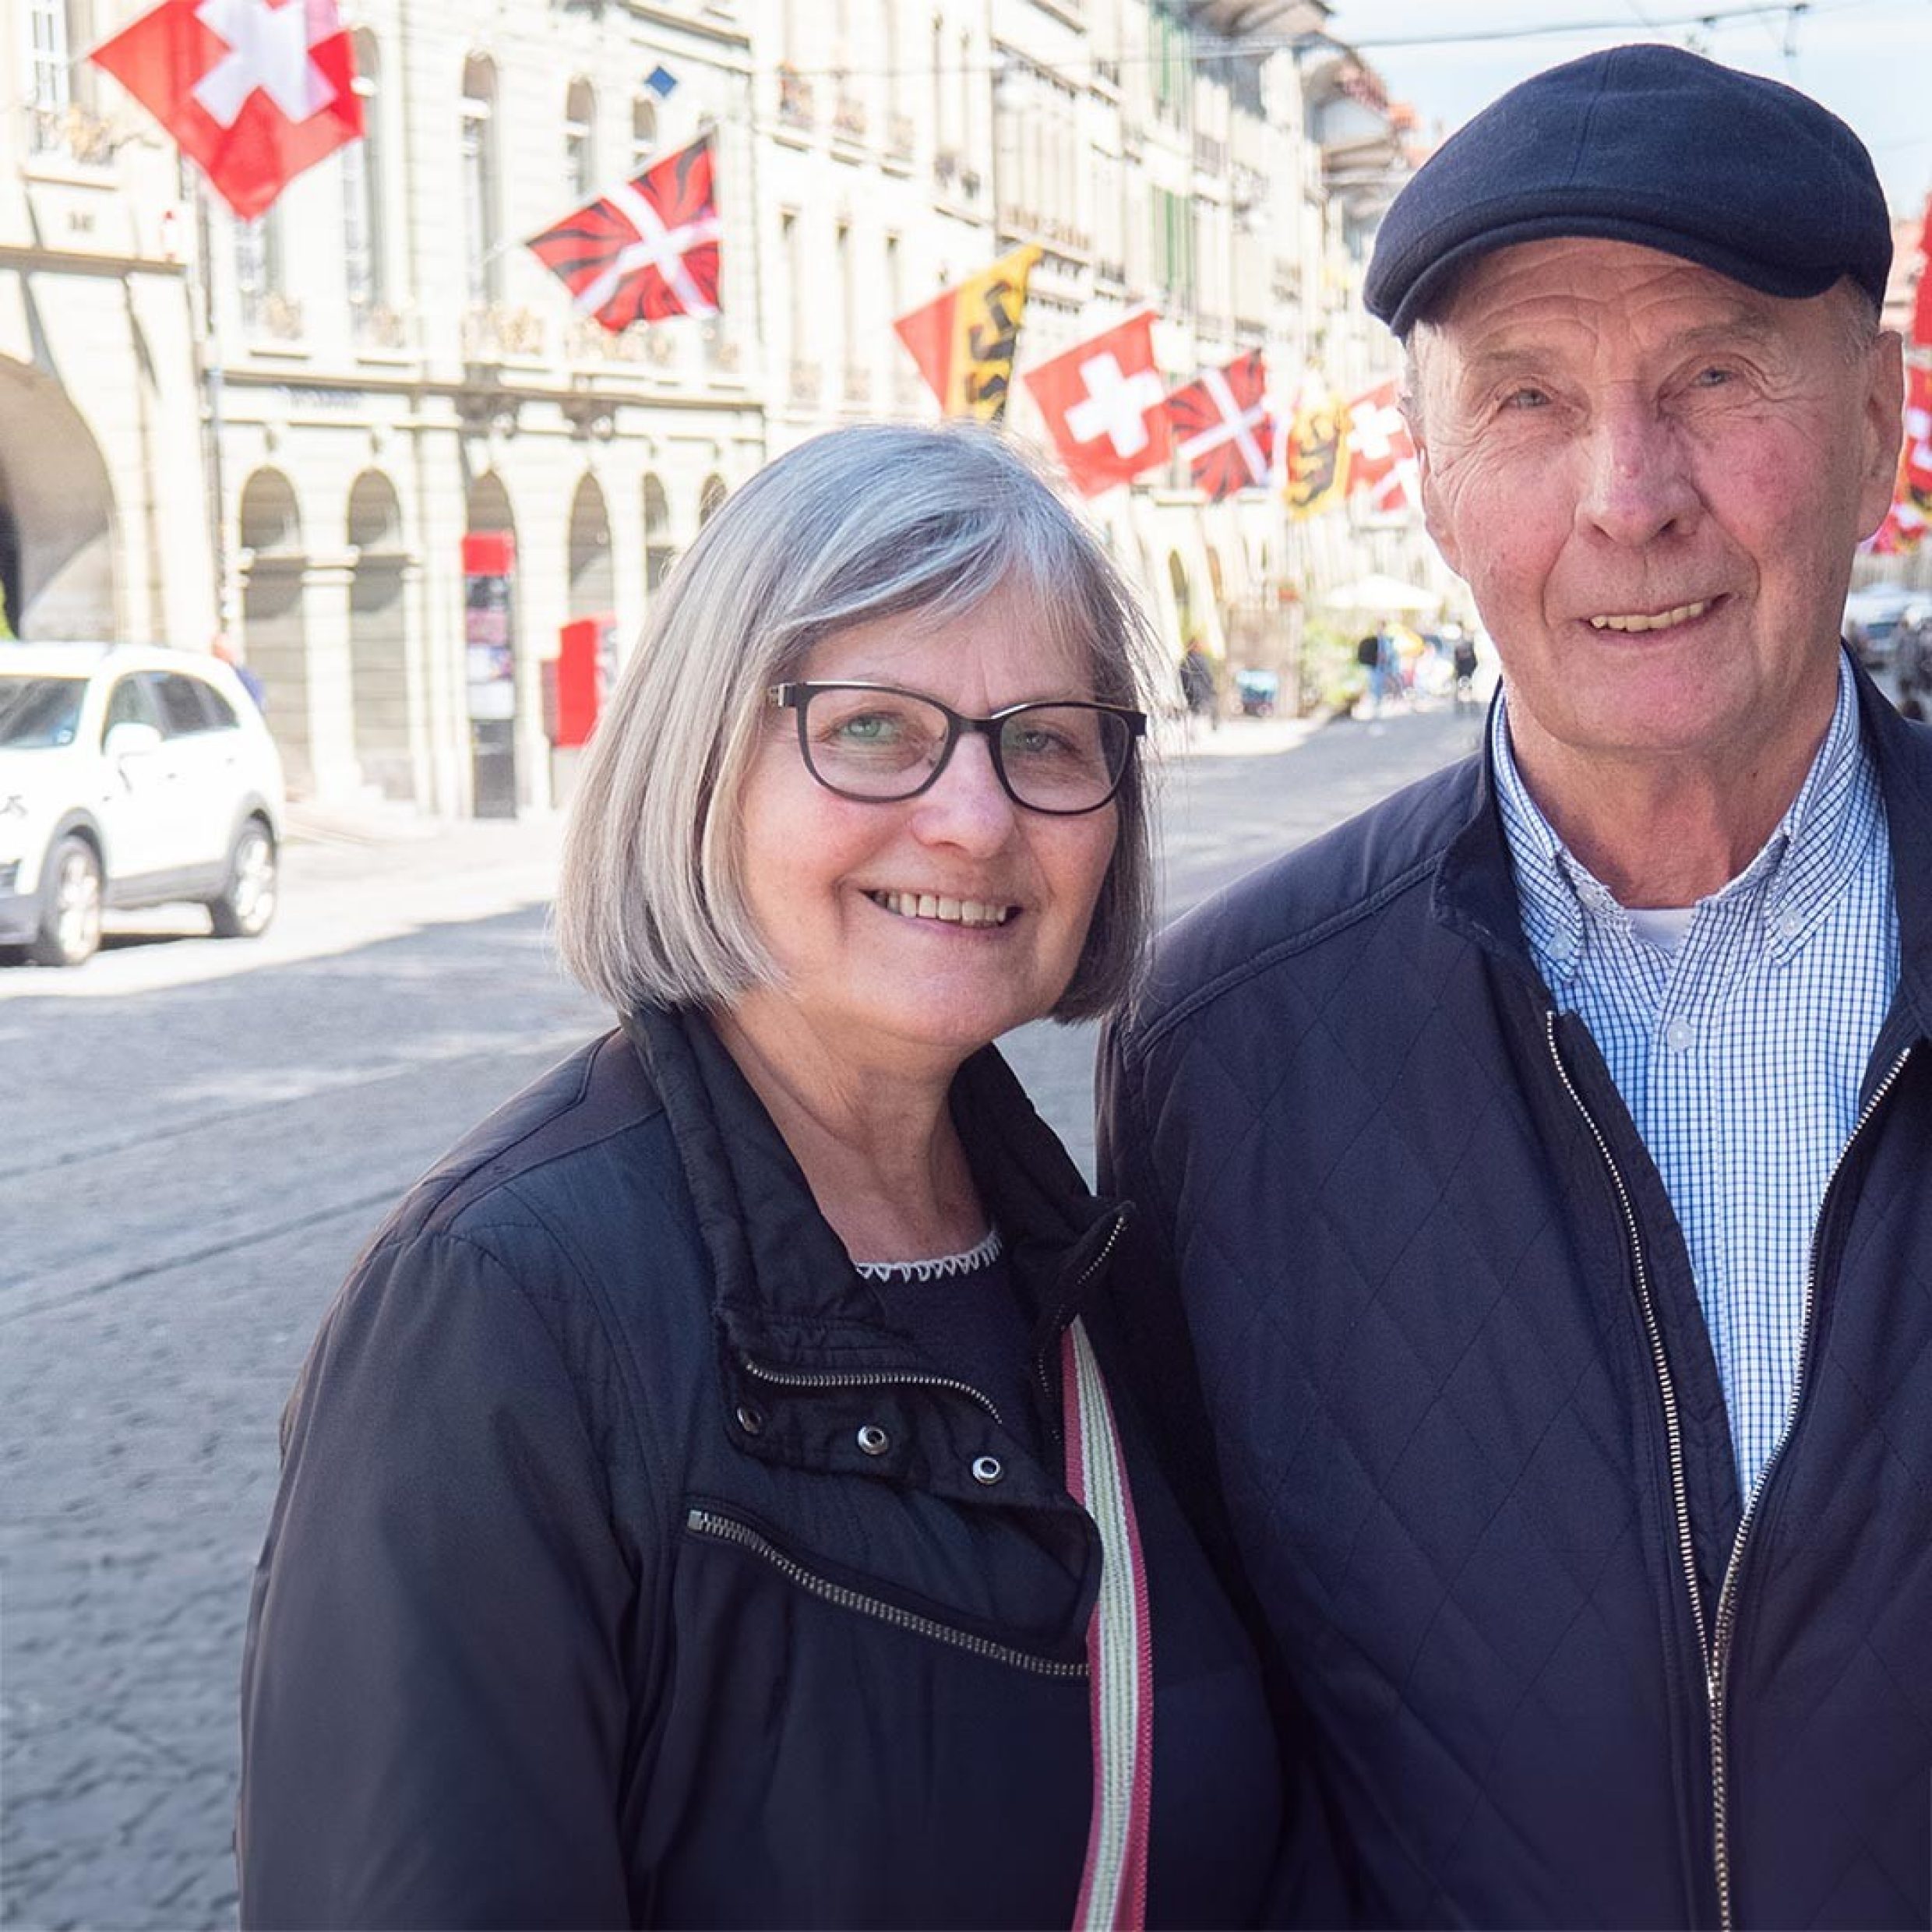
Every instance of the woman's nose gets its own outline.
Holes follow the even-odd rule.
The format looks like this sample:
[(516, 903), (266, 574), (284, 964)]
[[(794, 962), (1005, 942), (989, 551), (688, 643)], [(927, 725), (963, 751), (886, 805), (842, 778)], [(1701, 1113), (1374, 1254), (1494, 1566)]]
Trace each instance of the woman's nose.
[(978, 853), (997, 850), (1012, 834), (1018, 809), (1003, 787), (993, 762), (991, 746), (982, 733), (963, 732), (946, 766), (932, 787), (915, 800), (915, 830), (926, 842), (952, 844)]

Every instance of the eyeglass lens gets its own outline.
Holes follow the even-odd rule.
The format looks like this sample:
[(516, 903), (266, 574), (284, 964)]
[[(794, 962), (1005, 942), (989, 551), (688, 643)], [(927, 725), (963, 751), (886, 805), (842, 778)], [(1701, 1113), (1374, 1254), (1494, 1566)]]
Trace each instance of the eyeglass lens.
[[(883, 691), (821, 689), (810, 693), (804, 737), (812, 769), (823, 783), (855, 795), (885, 801), (910, 796), (925, 784), (945, 756), (951, 726), (944, 710), (912, 695)], [(1000, 721), (996, 761), (1012, 795), (1021, 804), (1046, 811), (1070, 812), (1098, 807), (1115, 791), (1131, 749), (1132, 731), (1126, 719), (1113, 713), (1074, 704), (1045, 703), (1026, 707)]]

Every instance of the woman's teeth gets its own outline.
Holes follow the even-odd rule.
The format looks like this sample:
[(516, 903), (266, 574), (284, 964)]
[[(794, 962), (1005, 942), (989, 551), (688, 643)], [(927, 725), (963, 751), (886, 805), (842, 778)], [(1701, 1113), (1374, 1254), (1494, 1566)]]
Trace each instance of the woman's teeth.
[(867, 894), (875, 904), (900, 916), (930, 919), (975, 927), (996, 926), (1005, 923), (1016, 908), (1010, 905), (987, 904), (976, 901), (894, 891), (876, 891)]
[(1646, 632), (1669, 629), (1701, 615), (1710, 608), (1709, 600), (1680, 606), (1657, 615), (1598, 615), (1588, 620), (1593, 628), (1620, 632)]

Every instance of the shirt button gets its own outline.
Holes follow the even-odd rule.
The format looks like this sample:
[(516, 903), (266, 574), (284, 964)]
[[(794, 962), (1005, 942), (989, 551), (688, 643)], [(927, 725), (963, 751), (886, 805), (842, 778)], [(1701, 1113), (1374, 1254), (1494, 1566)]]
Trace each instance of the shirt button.
[(999, 1458), (989, 1454), (977, 1457), (971, 1464), (971, 1472), (975, 1480), (982, 1485), (989, 1486), (999, 1482), (1003, 1477), (1003, 1466)]
[(856, 1443), (861, 1451), (868, 1456), (876, 1457), (884, 1454), (890, 1447), (890, 1437), (884, 1429), (875, 1424), (861, 1426), (856, 1433)]
[(1695, 1038), (1694, 1030), (1689, 1023), (1680, 1018), (1669, 1023), (1666, 1031), (1666, 1042), (1673, 1052), (1683, 1052), (1692, 1046)]
[(756, 1408), (748, 1405), (738, 1406), (735, 1413), (736, 1420), (745, 1433), (754, 1437), (760, 1433), (763, 1426), (762, 1413)]

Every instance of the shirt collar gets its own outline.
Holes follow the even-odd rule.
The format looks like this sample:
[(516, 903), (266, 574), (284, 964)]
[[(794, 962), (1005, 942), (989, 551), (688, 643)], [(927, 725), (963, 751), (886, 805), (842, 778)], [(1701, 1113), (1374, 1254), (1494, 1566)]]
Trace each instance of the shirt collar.
[[(1765, 943), (1775, 958), (1793, 953), (1846, 886), (1870, 839), (1884, 835), (1882, 806), (1870, 758), (1859, 728), (1856, 687), (1849, 661), (1841, 650), (1835, 710), (1813, 763), (1791, 805), (1750, 866), (1710, 898), (1733, 901), (1761, 895)], [(1498, 806), (1515, 870), (1525, 939), (1553, 985), (1574, 975), (1592, 924), (1627, 929), (1627, 915), (1603, 884), (1571, 852), (1535, 801), (1514, 761), (1507, 728), (1506, 699), (1500, 697), (1491, 714), (1490, 746)]]

